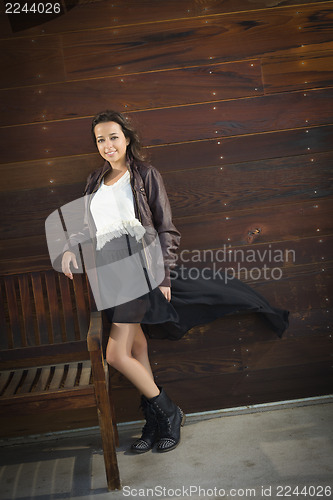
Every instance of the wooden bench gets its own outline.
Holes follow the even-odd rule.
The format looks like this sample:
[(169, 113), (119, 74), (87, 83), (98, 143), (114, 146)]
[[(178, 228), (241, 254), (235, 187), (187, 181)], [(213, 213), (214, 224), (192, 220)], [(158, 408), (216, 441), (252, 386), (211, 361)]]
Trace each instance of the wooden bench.
[(101, 313), (97, 311), (90, 312), (87, 282), (84, 275), (75, 275), (73, 282), (54, 270), (1, 277), (0, 312), (0, 416), (2, 425), (20, 415), (24, 418), (37, 421), (44, 418), (54, 419), (61, 418), (61, 410), (79, 410), (96, 407), (101, 434), (108, 490), (121, 489), (115, 448), (119, 443), (113, 405), (110, 392), (108, 367), (104, 359), (103, 350), (103, 333)]

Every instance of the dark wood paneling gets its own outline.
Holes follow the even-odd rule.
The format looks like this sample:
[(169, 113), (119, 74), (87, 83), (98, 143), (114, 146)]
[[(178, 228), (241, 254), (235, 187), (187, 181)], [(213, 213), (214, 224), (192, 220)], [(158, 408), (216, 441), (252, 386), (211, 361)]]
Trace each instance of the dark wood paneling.
[(109, 26), (116, 27), (116, 26), (151, 22), (155, 23), (159, 21), (191, 18), (197, 16), (204, 16), (248, 10), (266, 9), (277, 8), (281, 3), (289, 6), (313, 3), (313, 0), (289, 0), (274, 2), (267, 0), (213, 0), (202, 2), (191, 0), (182, 1), (174, 0), (166, 0), (157, 3), (153, 0), (140, 0), (140, 8), (138, 8), (137, 0), (126, 0), (126, 8), (122, 2), (103, 2), (99, 0), (86, 2), (79, 2), (72, 8), (72, 3), (65, 0), (63, 4), (65, 6), (66, 14), (48, 22), (40, 18), (37, 23), (25, 24), (23, 19), (21, 30), (13, 34), (7, 18), (2, 12), (0, 16), (0, 29), (4, 36), (14, 36), (50, 33), (56, 33), (77, 30), (94, 29)]
[(220, 165), (232, 163), (291, 156), (332, 150), (333, 134), (333, 125), (304, 128), (292, 130), (278, 131), (241, 136), (226, 137), (210, 140), (204, 140), (179, 144), (147, 147), (146, 150), (151, 161), (162, 173), (170, 171), (178, 171), (205, 166)]
[[(254, 344), (259, 343), (265, 344), (275, 342), (279, 343), (285, 340), (304, 337), (313, 337), (315, 333), (319, 335), (324, 335), (327, 331), (327, 325), (329, 325), (333, 315), (331, 311), (327, 313), (325, 309), (321, 309), (307, 308), (309, 309), (296, 311), (291, 310), (289, 317), (290, 327), (284, 332), (282, 340), (277, 338), (276, 334), (269, 328), (265, 322), (261, 321), (257, 315), (252, 313), (229, 315), (210, 323), (192, 328), (180, 341), (170, 341), (153, 339), (149, 339), (150, 358), (155, 363), (159, 359), (162, 364), (164, 364), (161, 354), (163, 351), (168, 358), (179, 355), (180, 357), (185, 356), (188, 351), (212, 349), (217, 346), (221, 347), (226, 346), (242, 349), (245, 345), (250, 347)], [(121, 376), (115, 372), (113, 376), (116, 379)], [(256, 289), (255, 285), (250, 286)]]
[[(332, 352), (332, 341), (326, 328), (326, 324), (331, 318), (332, 314), (325, 318), (323, 309), (309, 309), (297, 312), (291, 311), (289, 328), (284, 334), (282, 339), (277, 339), (276, 335), (258, 315), (252, 313), (229, 315), (210, 323), (193, 328), (180, 341), (173, 341), (149, 339), (150, 358), (154, 368), (154, 373), (158, 378), (167, 380), (186, 379), (188, 370), (196, 380), (213, 373), (219, 374), (226, 373), (236, 373), (240, 371), (252, 372), (264, 369), (292, 366), (296, 364), (302, 364), (330, 360)], [(115, 370), (112, 373), (113, 387), (131, 387), (131, 383)], [(311, 344), (315, 350), (311, 355)], [(187, 368), (189, 364), (193, 364), (192, 369)], [(218, 349), (218, 356), (214, 353)]]
[(207, 267), (211, 269), (222, 267), (238, 270), (238, 264), (244, 272), (258, 266), (262, 269), (263, 266), (284, 268), (313, 263), (321, 263), (325, 268), (325, 263), (331, 261), (331, 252), (333, 240), (333, 236), (317, 236), (308, 238), (264, 243), (260, 241), (260, 234), (256, 243), (240, 246), (231, 245), (228, 241), (223, 246), (200, 250), (195, 248), (191, 251), (183, 246), (178, 255), (177, 263), (186, 267), (193, 267), (201, 270)]
[(242, 372), (247, 376), (251, 376), (254, 371), (278, 368), (282, 371), (287, 367), (321, 362), (326, 365), (332, 358), (332, 342), (327, 335), (317, 335), (312, 337), (292, 339), (280, 341), (276, 340), (249, 345), (223, 347), (219, 347), (218, 342), (214, 346), (207, 349), (191, 350), (186, 353), (180, 352), (169, 357), (163, 352), (154, 355), (154, 373), (157, 378), (169, 383), (183, 380), (192, 377), (193, 383), (205, 375), (213, 375), (218, 376), (222, 374)]
[[(212, 103), (136, 112), (130, 113), (134, 123), (141, 131), (145, 145), (161, 144), (208, 139), (257, 133), (315, 125), (332, 124), (332, 110), (327, 104), (333, 97), (333, 88), (318, 90), (271, 95)], [(84, 118), (74, 120), (62, 121), (2, 128), (0, 132), (1, 144), (1, 162), (6, 163), (90, 153), (94, 152), (95, 146), (89, 136), (91, 118)], [(16, 148), (17, 137), (23, 134), (25, 139), (25, 148)]]
[(319, 44), (331, 40), (330, 27), (331, 2), (323, 4), (304, 6), (300, 9), (296, 7), (290, 7), (273, 10), (265, 10), (224, 15), (188, 20), (183, 19), (171, 22), (165, 22), (107, 29), (86, 32), (84, 38), (81, 33), (63, 34), (63, 43), (66, 73), (70, 79), (85, 78), (115, 75), (194, 65), (256, 57), (273, 53), (278, 50), (295, 48), (303, 44)]
[(218, 248), (224, 243), (235, 246), (248, 243), (248, 232), (255, 228), (259, 227), (261, 231), (256, 242), (267, 243), (271, 242), (315, 237), (317, 235), (320, 240), (323, 236), (331, 234), (332, 230), (331, 225), (333, 217), (332, 211), (333, 207), (331, 200), (314, 200), (301, 202), (296, 204), (292, 203), (278, 207), (272, 207), (268, 206), (259, 210), (254, 208), (232, 213), (226, 212), (222, 215), (201, 216), (175, 219), (175, 224), (182, 234), (181, 248), (197, 249), (212, 248)]
[[(333, 157), (331, 152), (313, 155), (245, 163), (229, 165), (225, 167), (210, 167), (189, 171), (164, 174), (165, 183), (170, 196), (174, 217), (183, 218), (187, 216), (191, 218), (191, 229), (197, 215), (206, 222), (206, 215), (219, 214), (220, 221), (224, 220), (224, 227), (232, 227), (232, 231), (238, 231), (236, 220), (245, 218), (248, 224), (249, 210), (253, 209), (260, 212), (263, 207), (269, 213), (275, 212), (276, 216), (281, 216), (280, 206), (283, 211), (291, 208), (284, 204), (307, 200), (329, 197), (332, 193), (331, 164)], [(0, 203), (8, 209), (2, 217), (2, 229), (0, 233), (7, 238), (19, 238), (38, 234), (43, 230), (46, 217), (60, 206), (82, 195), (82, 186), (78, 184), (75, 189), (68, 190), (66, 186), (58, 186), (53, 183), (51, 187), (35, 190), (0, 192)], [(267, 224), (266, 219), (259, 215), (261, 221), (251, 223), (255, 226), (258, 224), (262, 231), (261, 236), (266, 236), (273, 226)], [(318, 205), (315, 210), (317, 217), (317, 225), (321, 220), (321, 209)], [(297, 206), (299, 215), (303, 215)], [(297, 218), (294, 210), (293, 217)], [(246, 210), (245, 214), (239, 212)], [(265, 178), (265, 184), (261, 181)]]
[(283, 342), (260, 342), (249, 345), (242, 345), (241, 349), (242, 367), (250, 372), (258, 370), (314, 363), (330, 361), (333, 354), (332, 345), (332, 341), (328, 333), (320, 335), (316, 334), (310, 337), (304, 338), (285, 339)]
[[(282, 274), (275, 273), (271, 274), (271, 269), (278, 266), (274, 264), (270, 266), (268, 272), (264, 273), (259, 263), (254, 263), (254, 268), (259, 268), (260, 272), (256, 271), (253, 274), (255, 278), (251, 278), (252, 274), (242, 272), (239, 276), (236, 269), (235, 277), (252, 286), (270, 302), (277, 307), (290, 310), (292, 312), (298, 311), (307, 308), (327, 308), (332, 294), (332, 262), (326, 262), (324, 268), (322, 263), (316, 263), (304, 265), (297, 265), (290, 267), (281, 266)], [(222, 269), (227, 266), (217, 265), (215, 270)], [(188, 276), (185, 272), (184, 277)], [(191, 276), (197, 276), (197, 273)], [(311, 287), (308, 286), (310, 281)]]
[(170, 198), (175, 216), (183, 217), (211, 213), (248, 209), (255, 207), (265, 207), (319, 197), (323, 198), (332, 194), (333, 188), (332, 182), (333, 178), (331, 166), (333, 159), (333, 152), (304, 155), (289, 158), (285, 157), (272, 160), (265, 160), (224, 165), (224, 158), (220, 163), (224, 166), (209, 167), (172, 173), (163, 175), (168, 192), (173, 193)]
[[(10, 125), (86, 116), (95, 114), (102, 108), (114, 108), (120, 111), (126, 111), (178, 105), (200, 102), (206, 102), (229, 98), (258, 95), (263, 94), (261, 82), (261, 69), (259, 60), (251, 60), (244, 62), (239, 62), (186, 68), (172, 71), (151, 72), (135, 75), (87, 80), (39, 86), (25, 87), (18, 89), (9, 89), (0, 91), (0, 104), (3, 109), (0, 124)], [(13, 106), (21, 110), (20, 115), (12, 114)]]
[[(333, 125), (328, 125), (294, 130), (280, 131), (208, 140), (178, 144), (173, 144), (145, 148), (149, 160), (162, 174), (218, 165), (223, 161), (223, 166), (232, 163), (274, 158), (286, 157), (297, 155), (318, 153), (332, 150), (333, 134)], [(68, 201), (72, 200), (75, 193), (82, 193), (86, 179), (90, 172), (102, 166), (103, 161), (97, 152), (89, 155), (80, 155), (76, 156), (5, 164), (0, 165), (1, 178), (5, 180), (10, 179), (10, 183), (4, 182), (0, 183), (0, 191), (12, 191), (48, 187), (55, 192), (59, 186), (68, 185)]]
[(53, 158), (46, 160), (29, 161), (17, 163), (4, 164), (0, 165), (0, 172), (2, 181), (0, 185), (0, 192), (20, 191), (23, 197), (22, 191), (33, 190), (37, 191), (41, 188), (47, 188), (45, 193), (50, 194), (55, 193), (59, 187), (69, 185), (69, 192), (67, 197), (67, 201), (72, 201), (71, 196), (75, 193), (82, 194), (89, 173), (102, 166), (104, 161), (98, 153), (87, 155), (75, 156), (71, 157)]
[[(63, 81), (65, 77), (60, 36), (48, 36), (50, 37), (9, 40), (0, 40), (0, 62), (2, 69), (0, 84), (1, 88), (22, 86), (25, 85), (36, 85), (46, 83)], [(21, 109), (20, 105), (15, 106), (15, 101), (13, 101), (11, 110), (17, 117), (20, 113)]]
[(306, 50), (303, 55), (292, 56), (287, 54), (280, 57), (262, 58), (262, 74), (265, 93), (270, 93), (282, 91), (287, 91), (317, 87), (327, 87), (333, 85), (333, 42), (327, 44), (331, 49), (324, 52), (313, 53)]
[(275, 401), (287, 400), (325, 395), (330, 393), (332, 381), (331, 377), (332, 373), (330, 362), (324, 363), (314, 363), (281, 369), (279, 368), (257, 371), (250, 375), (246, 373), (217, 375), (193, 381), (188, 379), (181, 382), (177, 381), (166, 386), (169, 393), (187, 412), (209, 410), (265, 403)]
[(179, 381), (190, 377), (194, 380), (214, 373), (216, 375), (227, 373), (237, 373), (243, 369), (242, 357), (241, 353), (240, 346), (226, 346), (220, 347), (215, 343), (215, 347), (206, 349), (203, 347), (198, 350), (189, 350), (185, 353), (180, 350), (170, 356), (166, 355), (161, 351), (158, 355), (157, 353), (152, 357), (154, 369), (154, 374), (157, 379), (167, 382)]
[[(279, 206), (286, 203), (312, 199), (329, 197), (333, 191), (331, 168), (333, 152), (269, 160), (234, 164), (175, 172), (164, 174), (164, 182), (169, 193), (174, 217), (181, 217), (228, 212), (256, 207)], [(61, 204), (75, 199), (75, 194), (80, 195), (83, 190), (82, 185), (74, 185), (73, 189), (59, 184), (55, 178), (49, 187), (27, 190), (23, 194), (21, 190), (0, 193), (0, 203), (9, 208), (7, 214), (2, 215), (3, 230), (8, 231), (13, 230), (12, 237), (20, 235), (25, 236), (25, 232), (20, 233), (21, 225), (17, 217), (30, 220), (32, 224), (36, 218), (45, 217)], [(16, 227), (12, 227), (14, 222)]]
[[(230, 244), (233, 248), (244, 245), (248, 248), (249, 231), (260, 227), (261, 233), (255, 237), (255, 242), (268, 245), (273, 242), (286, 242), (287, 248), (292, 248), (293, 240), (296, 240), (295, 246), (305, 252), (302, 258), (307, 262), (312, 261), (310, 256), (314, 246), (318, 243), (318, 249), (314, 255), (319, 255), (321, 244), (332, 231), (331, 225), (333, 208), (330, 200), (316, 200), (286, 205), (267, 207), (259, 209), (255, 207), (244, 210), (231, 212), (227, 211), (223, 214), (215, 214), (181, 218), (174, 218), (175, 225), (180, 231), (182, 235), (180, 250), (193, 249), (203, 250), (208, 248), (217, 249)], [(33, 269), (50, 268), (44, 227), (45, 219), (50, 212), (44, 211), (42, 206), (31, 206), (26, 198), (26, 204), (29, 208), (28, 212), (18, 215), (13, 211), (12, 216), (15, 220), (15, 224), (9, 220), (2, 235), (2, 242), (0, 246), (1, 273), (7, 274), (10, 269), (15, 269), (21, 265), (23, 270)], [(37, 197), (35, 192), (32, 201)], [(305, 238), (310, 239), (309, 241), (301, 240)], [(301, 241), (301, 245), (296, 244)]]
[[(330, 394), (332, 383), (332, 373), (331, 362), (320, 362), (294, 366), (255, 371), (250, 374), (245, 372), (221, 374), (215, 374), (192, 380), (191, 377), (185, 379), (168, 382), (163, 380), (163, 386), (172, 399), (180, 405), (184, 411), (188, 413), (192, 412), (216, 410), (223, 408), (228, 408), (302, 398), (313, 397)], [(123, 421), (143, 419), (139, 409), (139, 398), (135, 389), (128, 387), (114, 390), (117, 420)]]
[(234, 397), (238, 397), (238, 401), (247, 401), (247, 404), (258, 404), (273, 401), (289, 400), (301, 398), (313, 397), (330, 394), (332, 385), (332, 372), (331, 361), (324, 361), (326, 362), (312, 363), (286, 367), (272, 368), (265, 370), (260, 370), (244, 375), (242, 382), (237, 388), (234, 393)]
[[(332, 124), (332, 109), (326, 103), (332, 98), (333, 90), (329, 88), (328, 89), (279, 94), (219, 102), (212, 104), (203, 104), (186, 107), (169, 108), (158, 110), (136, 112), (131, 115), (136, 122), (141, 125), (141, 132), (145, 140), (146, 145), (207, 139), (214, 137), (223, 137), (302, 127), (309, 125)], [(161, 124), (161, 130), (156, 124)]]
[(25, 238), (5, 240), (3, 238), (0, 242), (0, 275), (13, 274), (23, 272), (41, 270), (46, 270), (51, 268), (51, 264), (47, 246), (45, 233), (42, 235), (31, 235)]

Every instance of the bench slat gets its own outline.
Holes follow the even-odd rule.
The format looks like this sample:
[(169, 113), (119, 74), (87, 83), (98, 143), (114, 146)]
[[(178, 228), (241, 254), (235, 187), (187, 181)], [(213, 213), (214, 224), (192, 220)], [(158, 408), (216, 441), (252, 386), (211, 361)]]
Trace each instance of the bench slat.
[(8, 305), (8, 310), (10, 325), (10, 333), (9, 344), (13, 347), (22, 347), (21, 330), (19, 320), (19, 316), (18, 303), (16, 294), (15, 285), (13, 278), (7, 275), (4, 279), (7, 297)]
[(23, 274), (18, 277), (19, 286), (23, 316), (24, 332), (23, 331), (24, 339), (24, 346), (36, 345), (35, 330), (34, 326), (33, 311), (29, 289), (29, 283), (27, 275)]
[(47, 383), (50, 376), (51, 368), (51, 366), (45, 366), (40, 369), (40, 374), (37, 382), (33, 390), (34, 393), (43, 392), (45, 391), (45, 388)]
[(25, 370), (19, 370), (15, 371), (13, 376), (9, 384), (6, 388), (3, 395), (5, 397), (11, 396), (15, 394), (18, 387), (25, 373)]
[(61, 313), (58, 301), (58, 294), (57, 290), (56, 285), (55, 275), (53, 271), (46, 271), (45, 274), (45, 280), (47, 292), (48, 302), (49, 311), (50, 315), (51, 331), (53, 336), (52, 343), (59, 343), (67, 339), (63, 338), (61, 325), (60, 320), (60, 313)]
[(76, 274), (74, 277), (73, 281), (75, 293), (75, 298), (76, 302), (78, 323), (79, 324), (80, 338), (85, 340), (87, 336), (88, 326), (87, 308), (84, 294), (84, 290), (86, 287), (86, 279), (84, 276)]
[(53, 375), (52, 379), (49, 386), (49, 390), (56, 390), (60, 388), (60, 385), (62, 380), (64, 376), (64, 365), (56, 365)]
[(66, 378), (64, 384), (64, 388), (69, 388), (74, 387), (77, 376), (78, 367), (77, 363), (70, 363), (69, 366)]
[(13, 371), (7, 370), (9, 371), (4, 371), (0, 372), (0, 394), (1, 394), (5, 387), (8, 382), (9, 379), (12, 372)]
[(34, 299), (36, 310), (36, 314), (38, 329), (38, 344), (49, 344), (49, 338), (48, 327), (46, 317), (45, 306), (42, 285), (41, 275), (37, 272), (33, 272), (31, 275)]
[(78, 333), (78, 328), (75, 327), (73, 309), (72, 299), (70, 289), (70, 280), (63, 274), (59, 273), (59, 283), (61, 298), (62, 307), (64, 316), (64, 321), (66, 337), (67, 341), (71, 341), (80, 340), (79, 335), (75, 335)]
[(81, 375), (79, 383), (80, 386), (84, 386), (89, 385), (91, 373), (91, 366), (90, 361), (84, 361), (82, 364), (82, 368)]
[[(76, 386), (83, 387), (91, 385), (91, 368), (90, 361), (85, 361), (54, 365), (49, 365), (41, 367), (35, 367), (27, 369), (10, 370), (0, 372), (0, 394), (7, 385), (8, 386), (4, 392), (3, 397), (7, 397), (16, 394), (24, 395), (24, 394), (41, 392), (56, 391), (60, 389), (70, 389)], [(11, 376), (12, 377), (9, 384), (7, 383)], [(61, 383), (64, 378), (64, 384)], [(78, 379), (78, 384), (75, 383)], [(67, 374), (65, 378), (65, 371)]]
[(36, 368), (31, 368), (29, 369), (26, 377), (22, 385), (19, 389), (19, 393), (27, 393), (31, 392), (31, 388), (36, 376), (38, 368), (34, 367)]
[(0, 332), (4, 332), (0, 335), (0, 349), (7, 349), (9, 346), (8, 341), (8, 337), (7, 337), (9, 334), (7, 325), (5, 312), (5, 308), (2, 289), (3, 284), (0, 281)]

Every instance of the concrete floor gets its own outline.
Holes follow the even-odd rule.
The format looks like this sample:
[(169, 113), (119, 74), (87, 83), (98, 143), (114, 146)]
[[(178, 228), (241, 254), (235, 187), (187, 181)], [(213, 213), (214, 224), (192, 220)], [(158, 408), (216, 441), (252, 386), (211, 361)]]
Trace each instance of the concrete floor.
[[(121, 491), (107, 492), (100, 436), (96, 430), (53, 435), (48, 438), (26, 438), (23, 442), (15, 439), (1, 442), (0, 479), (0, 499), (32, 499), (46, 500), (55, 499), (103, 499), (146, 498), (156, 499), (187, 498), (221, 498), (225, 495), (234, 498), (292, 498), (297, 499), (312, 498), (325, 499), (331, 496), (333, 489), (333, 446), (332, 437), (333, 397), (325, 397), (308, 400), (252, 407), (190, 416), (182, 432), (182, 442), (174, 451), (163, 454), (151, 452), (141, 455), (131, 455), (127, 450), (134, 437), (138, 435), (141, 425), (120, 425), (120, 446), (118, 450), (119, 468), (123, 487)], [(299, 496), (293, 489), (298, 486)]]

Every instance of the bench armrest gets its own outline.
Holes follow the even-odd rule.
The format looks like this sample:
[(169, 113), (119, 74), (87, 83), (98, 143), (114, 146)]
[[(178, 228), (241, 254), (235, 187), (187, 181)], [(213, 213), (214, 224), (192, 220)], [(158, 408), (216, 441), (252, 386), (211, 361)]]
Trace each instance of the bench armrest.
[(88, 331), (87, 338), (88, 352), (95, 351), (102, 351), (102, 339), (103, 329), (102, 320), (102, 316), (100, 311), (95, 311), (91, 313), (90, 320), (89, 330)]

